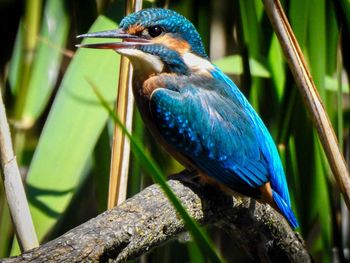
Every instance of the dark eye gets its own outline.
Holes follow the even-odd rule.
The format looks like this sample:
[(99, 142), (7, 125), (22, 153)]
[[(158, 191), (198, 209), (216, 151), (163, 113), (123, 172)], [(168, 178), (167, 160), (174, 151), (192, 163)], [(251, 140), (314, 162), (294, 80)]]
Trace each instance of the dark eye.
[(149, 35), (154, 38), (155, 37), (156, 37), (162, 34), (163, 30), (162, 27), (158, 26), (151, 26), (153, 27), (149, 27), (148, 30)]

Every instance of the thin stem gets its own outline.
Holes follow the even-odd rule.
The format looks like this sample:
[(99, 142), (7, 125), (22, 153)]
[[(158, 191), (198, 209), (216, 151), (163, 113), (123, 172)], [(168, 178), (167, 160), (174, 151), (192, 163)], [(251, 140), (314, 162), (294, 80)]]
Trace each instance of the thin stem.
[(304, 102), (316, 128), (321, 142), (331, 168), (337, 182), (339, 188), (342, 193), (348, 208), (350, 211), (350, 176), (344, 158), (338, 145), (338, 142), (332, 126), (330, 122), (310, 73), (308, 69), (299, 45), (296, 39), (280, 3), (278, 0), (263, 0), (264, 5), (268, 16), (280, 42), (282, 48), (304, 101)]
[[(126, 139), (124, 134), (117, 125), (114, 131), (112, 150), (111, 164), (108, 199), (108, 210), (124, 201), (126, 199), (130, 157), (130, 142)], [(132, 93), (132, 69), (128, 60), (124, 57), (122, 57), (121, 62), (119, 78), (117, 102), (116, 105), (116, 114), (129, 131), (131, 131), (132, 127), (134, 100)], [(126, 1), (126, 14), (140, 10), (142, 7), (142, 1), (138, 0)]]
[(38, 242), (29, 209), (17, 162), (13, 151), (11, 137), (6, 115), (5, 108), (2, 99), (1, 92), (0, 95), (0, 158), (5, 189), (7, 199), (11, 215), (16, 232), (17, 237), (22, 251), (28, 250), (38, 246)]

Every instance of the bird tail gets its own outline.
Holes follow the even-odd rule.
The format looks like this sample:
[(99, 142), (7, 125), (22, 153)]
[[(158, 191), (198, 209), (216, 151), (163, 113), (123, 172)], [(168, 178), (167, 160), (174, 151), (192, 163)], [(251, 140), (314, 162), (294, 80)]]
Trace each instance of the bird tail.
[(272, 190), (273, 198), (279, 209), (284, 216), (287, 220), (293, 229), (296, 229), (299, 225), (295, 216), (291, 208), (280, 195), (276, 192)]

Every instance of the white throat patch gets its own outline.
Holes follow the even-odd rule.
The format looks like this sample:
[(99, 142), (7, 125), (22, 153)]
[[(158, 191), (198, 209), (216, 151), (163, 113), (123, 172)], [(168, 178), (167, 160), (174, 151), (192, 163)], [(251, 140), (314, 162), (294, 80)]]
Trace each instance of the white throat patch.
[(162, 72), (164, 68), (164, 64), (158, 57), (141, 51), (136, 49), (126, 48), (122, 48), (124, 49), (118, 49), (118, 51), (117, 52), (129, 58), (132, 64), (135, 71), (139, 71), (141, 73), (160, 73)]
[(206, 59), (200, 57), (192, 53), (188, 52), (185, 52), (182, 57), (185, 63), (191, 71), (199, 73), (206, 73), (214, 69), (214, 66)]
[[(146, 53), (136, 49), (130, 48), (124, 48), (122, 49), (118, 49), (117, 52), (129, 58), (132, 64), (134, 69), (137, 73), (142, 74), (162, 73), (164, 69), (164, 64), (157, 56)], [(187, 66), (191, 72), (208, 75), (210, 71), (214, 69), (214, 66), (206, 59), (200, 57), (190, 52), (186, 52), (181, 56)]]

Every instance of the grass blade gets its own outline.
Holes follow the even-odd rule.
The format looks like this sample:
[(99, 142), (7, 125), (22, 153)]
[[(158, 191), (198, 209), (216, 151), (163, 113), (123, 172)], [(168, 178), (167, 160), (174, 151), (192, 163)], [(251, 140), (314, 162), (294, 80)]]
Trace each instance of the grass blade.
[(326, 64), (326, 46), (327, 42), (326, 33), (326, 5), (325, 0), (311, 0), (310, 3), (312, 7), (312, 11), (307, 18), (311, 21), (308, 24), (309, 26), (308, 49), (310, 68), (313, 80), (323, 101), (326, 102), (325, 92), (324, 85), (325, 87)]
[[(18, 98), (16, 102), (15, 114), (16, 120), (21, 120), (24, 107), (27, 95), (28, 89), (28, 85), (30, 77), (30, 73), (37, 43), (37, 39), (39, 27), (41, 16), (42, 0), (30, 0), (26, 1), (24, 22), (23, 29), (23, 42), (21, 46), (24, 48), (20, 51), (25, 53), (21, 56), (23, 56), (23, 60), (20, 66), (19, 74), (17, 75), (18, 79), (15, 83), (19, 86), (15, 88), (18, 92)], [(19, 40), (22, 40), (20, 37)]]
[[(4, 258), (9, 256), (11, 248), (12, 240), (14, 236), (14, 232), (13, 227), (11, 220), (11, 216), (9, 210), (6, 200), (5, 194), (2, 190), (0, 193), (1, 200), (0, 198), (0, 234), (1, 232), (0, 239), (0, 258)], [(4, 188), (3, 187), (3, 184), (1, 184), (0, 187)]]
[(292, 27), (294, 31), (294, 33), (302, 50), (304, 51), (307, 41), (307, 30), (308, 16), (310, 15), (310, 11), (311, 3), (310, 1), (294, 0), (295, 1), (290, 1), (290, 22)]
[(18, 28), (14, 46), (10, 63), (9, 68), (9, 74), (8, 78), (10, 86), (11, 91), (13, 95), (17, 94), (20, 84), (19, 82), (21, 77), (20, 77), (22, 73), (23, 55), (24, 55), (22, 51), (24, 48), (23, 40), (24, 36), (24, 32), (23, 23), (24, 22), (20, 21)]
[(345, 18), (347, 25), (346, 25), (349, 30), (350, 28), (350, 1), (348, 0), (339, 0), (340, 3), (344, 13), (345, 17)]
[[(271, 74), (271, 78), (276, 88), (276, 91), (278, 99), (280, 102), (282, 100), (284, 88), (285, 86), (286, 77), (285, 72), (285, 63), (283, 57), (282, 51), (278, 43), (278, 39), (274, 34), (272, 37), (268, 57), (268, 62)], [(252, 67), (252, 73), (254, 72)]]
[[(264, 43), (264, 39), (262, 34), (258, 19), (258, 13), (259, 9), (258, 6), (259, 2), (253, 1), (239, 0), (239, 8), (240, 8), (242, 24), (244, 41), (248, 51), (250, 57), (255, 59), (261, 62), (262, 54), (262, 43)], [(259, 100), (261, 93), (262, 84), (261, 80), (254, 77), (252, 81), (251, 89), (249, 98), (252, 105), (259, 113)], [(252, 71), (250, 68), (250, 73), (252, 76)]]

